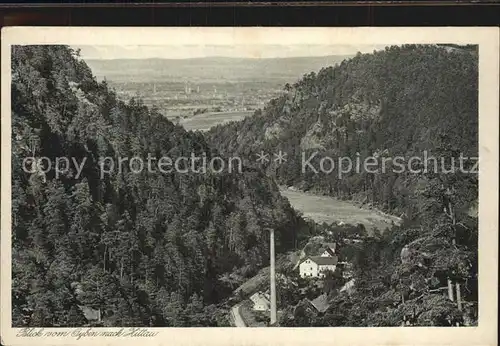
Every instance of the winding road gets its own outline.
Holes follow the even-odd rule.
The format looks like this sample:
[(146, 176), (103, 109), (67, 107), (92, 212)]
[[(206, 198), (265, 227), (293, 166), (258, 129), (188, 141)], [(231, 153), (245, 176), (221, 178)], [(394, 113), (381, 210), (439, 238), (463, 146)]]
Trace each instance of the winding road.
[(247, 327), (240, 313), (240, 304), (237, 304), (231, 308), (231, 310), (232, 320), (236, 328), (237, 327)]

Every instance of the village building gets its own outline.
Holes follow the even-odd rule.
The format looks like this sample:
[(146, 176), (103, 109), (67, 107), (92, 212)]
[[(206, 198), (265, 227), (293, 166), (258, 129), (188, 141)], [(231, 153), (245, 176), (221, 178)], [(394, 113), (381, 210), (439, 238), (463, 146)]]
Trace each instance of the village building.
[(253, 310), (258, 311), (269, 311), (270, 309), (270, 299), (269, 294), (260, 292), (255, 292), (250, 298), (254, 305), (253, 306)]
[(328, 309), (330, 305), (328, 301), (328, 296), (327, 294), (323, 294), (312, 300), (310, 301), (308, 300), (312, 307), (314, 307), (315, 310), (321, 313), (323, 313)]
[(324, 277), (326, 272), (330, 271), (334, 272), (336, 268), (338, 261), (338, 256), (310, 256), (305, 259), (299, 266), (299, 273), (302, 278), (311, 277)]
[(341, 271), (342, 277), (347, 280), (351, 279), (353, 275), (353, 264), (345, 261), (342, 262), (338, 262), (337, 268), (342, 270)]
[(336, 243), (328, 243), (325, 245), (325, 249), (321, 255), (321, 257), (335, 257), (336, 255)]

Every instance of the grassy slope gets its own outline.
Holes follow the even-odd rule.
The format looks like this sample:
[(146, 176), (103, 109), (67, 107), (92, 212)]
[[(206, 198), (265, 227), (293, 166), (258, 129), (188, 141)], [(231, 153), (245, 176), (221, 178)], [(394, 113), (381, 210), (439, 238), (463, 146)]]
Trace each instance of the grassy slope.
[(326, 196), (321, 196), (299, 191), (294, 191), (286, 189), (282, 189), (280, 193), (289, 199), (291, 206), (302, 212), (304, 217), (313, 219), (316, 223), (321, 223), (325, 222), (330, 224), (336, 222), (341, 222), (355, 225), (361, 222), (368, 231), (372, 230), (376, 228), (382, 231), (391, 226), (392, 221), (397, 224), (402, 220), (393, 216), (383, 214), (375, 210), (363, 209), (351, 203)]

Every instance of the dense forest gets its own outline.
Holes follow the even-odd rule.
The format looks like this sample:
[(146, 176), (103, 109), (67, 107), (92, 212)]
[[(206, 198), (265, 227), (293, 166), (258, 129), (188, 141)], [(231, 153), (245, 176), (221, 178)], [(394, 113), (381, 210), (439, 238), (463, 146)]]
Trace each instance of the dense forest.
[[(13, 46), (12, 53), (12, 313), (13, 326), (79, 326), (88, 324), (81, 306), (99, 311), (102, 326), (228, 326), (228, 297), (235, 301), (233, 290), (269, 264), (268, 227), (275, 230), (278, 258), (293, 250), (307, 248), (311, 238), (320, 235), (337, 244), (341, 263), (351, 263), (354, 290), (340, 292), (346, 280), (337, 273), (325, 280), (322, 290), (313, 282), (301, 281), (290, 262), (278, 280), (278, 305), (280, 326), (322, 326), (477, 325), (478, 271), (477, 175), (455, 171), (385, 172), (350, 172), (338, 177), (336, 168), (331, 174), (302, 173), (301, 154), (320, 153), (312, 162), (316, 167), (321, 156), (371, 157), (422, 156), (424, 151), (442, 158), (447, 169), (458, 156), (478, 157), (478, 59), (476, 46), (440, 45), (404, 45), (354, 57), (339, 64), (304, 76), (301, 80), (284, 86), (283, 95), (270, 101), (265, 108), (242, 121), (221, 125), (205, 134), (189, 132), (167, 120), (157, 109), (146, 107), (141, 100), (119, 101), (106, 82), (98, 82), (77, 51), (65, 46)], [(367, 233), (362, 225), (319, 225), (303, 219), (280, 194), (278, 184), (355, 201), (403, 217), (402, 225)], [(192, 153), (226, 157), (238, 155), (244, 159), (243, 172), (199, 173), (133, 171), (129, 165), (101, 176), (101, 157), (189, 157)], [(85, 159), (81, 173), (73, 164), (61, 175), (40, 165), (31, 165), (32, 174), (23, 170), (24, 159), (31, 157), (54, 163), (59, 156), (81, 163)], [(275, 153), (278, 149), (287, 153), (287, 162), (281, 165), (255, 166), (255, 154), (262, 152)], [(319, 313), (307, 302), (323, 293), (327, 295), (328, 308)]]
[[(451, 165), (450, 156), (454, 157), (458, 168), (458, 152), (465, 157), (478, 157), (478, 58), (476, 46), (450, 49), (444, 47), (428, 45), (390, 46), (372, 54), (359, 54), (335, 66), (322, 69), (317, 73), (312, 72), (292, 85), (287, 84), (281, 97), (271, 100), (263, 110), (244, 120), (214, 127), (208, 137), (211, 144), (223, 153), (234, 155), (238, 154), (249, 159), (248, 164), (255, 162), (255, 155), (262, 150), (272, 153), (281, 150), (287, 154), (287, 162), (277, 167), (270, 164), (266, 173), (275, 177), (280, 184), (358, 201), (400, 215), (404, 213), (408, 219), (417, 218), (424, 206), (414, 199), (425, 176), (409, 172), (393, 173), (389, 163), (385, 173), (364, 171), (339, 174), (337, 165), (332, 172), (315, 174), (310, 168), (302, 172), (302, 153), (306, 159), (317, 153), (310, 162), (316, 169), (322, 157), (348, 157), (355, 164), (357, 157), (361, 163), (367, 158), (400, 157), (407, 159), (414, 156), (423, 158), (426, 150), (429, 157), (445, 158), (445, 166)], [(466, 168), (471, 168), (475, 162), (465, 162)]]
[[(285, 309), (279, 324), (287, 326), (394, 326), (403, 324), (416, 325), (473, 325), (477, 323), (477, 281), (478, 226), (477, 219), (478, 175), (458, 171), (458, 157), (478, 157), (478, 46), (437, 45), (404, 45), (390, 47), (372, 54), (359, 54), (337, 65), (310, 73), (292, 85), (285, 85), (283, 95), (270, 101), (264, 109), (241, 121), (217, 126), (207, 136), (211, 144), (225, 154), (246, 157), (249, 166), (260, 151), (272, 153), (282, 150), (288, 154), (287, 162), (279, 166), (269, 163), (264, 170), (281, 184), (362, 203), (402, 217), (404, 223), (400, 226), (363, 235), (358, 244), (340, 244), (340, 250), (354, 266), (355, 293), (339, 293), (339, 286), (327, 290), (330, 307), (324, 313), (313, 310), (304, 299)], [(308, 157), (314, 152), (321, 153), (312, 161), (317, 168), (319, 159), (324, 156), (357, 158), (378, 157), (425, 157), (425, 153), (438, 159), (438, 169), (425, 169), (421, 160), (418, 172), (386, 170), (351, 172), (339, 177), (337, 167), (330, 173), (302, 172), (301, 153)], [(329, 230), (335, 240), (342, 243), (345, 233)], [(464, 168), (469, 171), (475, 162), (465, 162)]]
[[(197, 174), (191, 173), (133, 172), (127, 164), (122, 171), (115, 170), (101, 178), (99, 159), (105, 157), (171, 157), (189, 156), (193, 153), (206, 153), (209, 157), (217, 154), (199, 133), (188, 132), (169, 121), (155, 109), (148, 109), (140, 100), (120, 101), (105, 82), (98, 83), (77, 51), (65, 46), (13, 46), (12, 53), (12, 316), (14, 326), (80, 326), (87, 323), (79, 306), (99, 310), (103, 326), (223, 326), (228, 324), (225, 307), (220, 305), (234, 288), (229, 276), (249, 277), (268, 262), (269, 251), (267, 227), (275, 229), (278, 252), (293, 248), (307, 233), (309, 227), (281, 196), (276, 184), (261, 171), (249, 168), (242, 172)], [(65, 157), (80, 163), (86, 159), (81, 175), (73, 165), (64, 174), (56, 176), (54, 168), (47, 170), (48, 159), (53, 165), (57, 157)], [(47, 158), (42, 165), (32, 165), (32, 174), (22, 169), (26, 157)]]

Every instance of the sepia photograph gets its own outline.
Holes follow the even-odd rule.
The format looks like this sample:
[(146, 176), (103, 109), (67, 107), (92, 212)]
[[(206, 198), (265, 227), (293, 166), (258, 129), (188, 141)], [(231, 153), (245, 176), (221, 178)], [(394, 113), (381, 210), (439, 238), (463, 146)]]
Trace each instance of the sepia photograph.
[[(8, 307), (9, 326), (2, 318), (2, 338), (5, 328), (14, 329), (14, 337), (67, 337), (69, 341), (100, 337), (154, 337), (168, 328), (275, 327), (290, 331), (289, 327), (398, 327), (403, 333), (415, 327), (445, 327), (449, 331), (478, 330), (481, 310), (496, 302), (495, 291), (486, 296), (480, 287), (496, 288), (498, 226), (484, 218), (496, 215), (498, 197), (480, 195), (479, 185), (484, 186), (485, 167), (494, 167), (489, 176), (498, 176), (498, 126), (498, 66), (494, 66), (489, 105), (480, 100), (480, 69), (484, 43), (477, 42), (477, 36), (461, 37), (452, 30), (434, 42), (409, 35), (398, 41), (386, 34), (370, 40), (297, 39), (283, 39), (287, 29), (274, 30), (274, 40), (263, 40), (263, 28), (253, 37), (248, 29), (239, 36), (226, 27), (211, 35), (187, 28), (176, 41), (174, 32), (158, 42), (148, 38), (141, 43), (138, 29), (130, 40), (117, 28), (78, 39), (74, 31), (56, 42), (16, 42), (15, 31), (1, 31), (10, 41), (2, 47), (2, 308)], [(486, 182), (485, 193), (498, 194), (498, 181)], [(480, 118), (480, 104), (488, 107), (489, 117)], [(488, 62), (498, 64), (498, 52)]]

